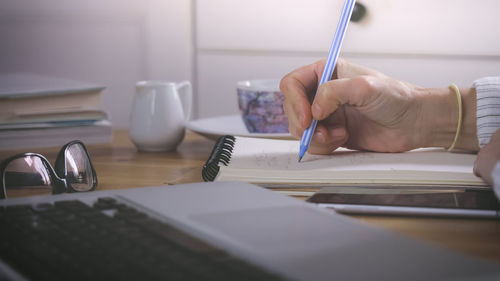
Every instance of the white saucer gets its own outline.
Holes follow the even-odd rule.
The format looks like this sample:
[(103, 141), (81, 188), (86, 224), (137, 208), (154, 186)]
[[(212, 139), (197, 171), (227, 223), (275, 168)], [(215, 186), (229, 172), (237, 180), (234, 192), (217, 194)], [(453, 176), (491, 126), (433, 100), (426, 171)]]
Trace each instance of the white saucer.
[(242, 119), (240, 115), (227, 115), (229, 116), (224, 116), (200, 119), (189, 121), (186, 126), (189, 129), (199, 134), (211, 139), (217, 139), (221, 136), (226, 135), (240, 136), (264, 138), (286, 139), (290, 139), (291, 137), (289, 133), (249, 133), (244, 124)]

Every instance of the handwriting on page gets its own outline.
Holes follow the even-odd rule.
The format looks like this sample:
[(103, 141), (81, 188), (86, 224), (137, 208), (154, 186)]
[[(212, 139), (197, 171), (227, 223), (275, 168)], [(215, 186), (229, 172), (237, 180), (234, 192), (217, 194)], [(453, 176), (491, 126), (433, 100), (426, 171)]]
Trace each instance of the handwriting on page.
[(299, 163), (297, 159), (296, 151), (294, 150), (287, 153), (269, 153), (265, 151), (261, 151), (261, 153), (255, 155), (255, 163), (256, 167), (283, 170), (324, 169), (326, 168), (331, 169), (351, 167), (355, 167), (369, 163), (378, 163), (376, 157), (371, 153), (366, 153), (354, 151), (345, 151), (328, 155), (308, 155)]
[(244, 153), (237, 154), (233, 155), (231, 162), (232, 167), (267, 169), (278, 170), (329, 170), (333, 171), (364, 170), (429, 170), (430, 167), (436, 167), (437, 170), (447, 171), (470, 172), (474, 157), (467, 154), (456, 154), (434, 149), (425, 149), (402, 153), (380, 153), (353, 151), (344, 149), (340, 149), (329, 155), (313, 155), (309, 154), (305, 156), (300, 164), (297, 160), (297, 146), (289, 144), (285, 142), (282, 143), (278, 142), (276, 146), (261, 145), (246, 146)]

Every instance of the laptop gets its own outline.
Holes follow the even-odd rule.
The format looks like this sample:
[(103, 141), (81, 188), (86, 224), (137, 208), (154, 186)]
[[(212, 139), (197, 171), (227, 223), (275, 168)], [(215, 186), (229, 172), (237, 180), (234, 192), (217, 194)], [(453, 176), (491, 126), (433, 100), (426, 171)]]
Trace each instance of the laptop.
[(0, 202), (0, 280), (243, 280), (500, 280), (500, 267), (492, 263), (440, 248), (390, 232), (296, 199), (248, 183), (216, 182), (55, 195), (49, 196), (7, 199)]

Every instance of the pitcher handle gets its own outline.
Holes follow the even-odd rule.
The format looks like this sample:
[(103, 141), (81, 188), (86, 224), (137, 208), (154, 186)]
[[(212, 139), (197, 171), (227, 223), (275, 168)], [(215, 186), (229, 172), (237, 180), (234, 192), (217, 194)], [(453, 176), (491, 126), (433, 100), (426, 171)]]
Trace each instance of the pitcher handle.
[(192, 102), (192, 86), (190, 82), (186, 80), (181, 82), (176, 85), (176, 88), (179, 94), (180, 99), (183, 107), (184, 117), (185, 115), (185, 121), (190, 120), (191, 116)]

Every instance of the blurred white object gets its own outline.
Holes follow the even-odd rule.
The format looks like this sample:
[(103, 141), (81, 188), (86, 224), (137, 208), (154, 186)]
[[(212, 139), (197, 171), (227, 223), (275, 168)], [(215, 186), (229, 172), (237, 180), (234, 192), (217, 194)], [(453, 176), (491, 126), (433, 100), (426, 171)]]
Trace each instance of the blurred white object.
[(136, 93), (134, 97), (131, 114), (130, 125), (130, 136), (132, 141), (140, 151), (167, 151), (174, 150), (183, 140), (185, 133), (185, 127), (186, 121), (190, 118), (192, 103), (192, 87), (190, 81), (184, 81), (179, 83), (162, 81), (141, 81), (136, 84)]

